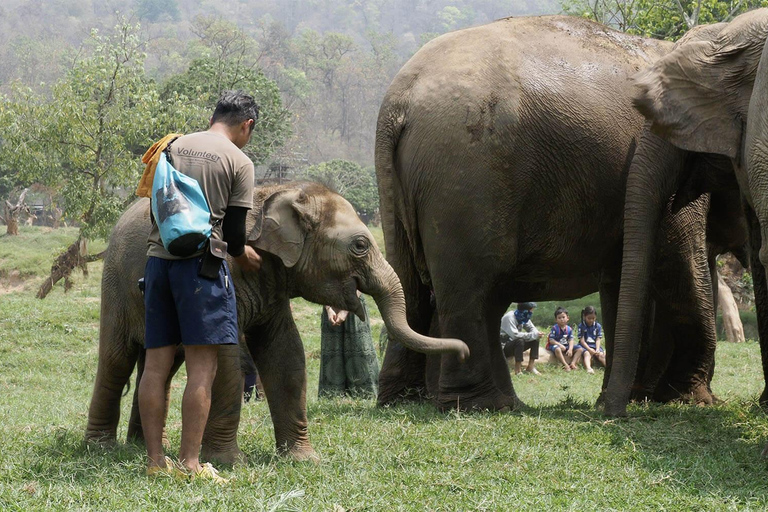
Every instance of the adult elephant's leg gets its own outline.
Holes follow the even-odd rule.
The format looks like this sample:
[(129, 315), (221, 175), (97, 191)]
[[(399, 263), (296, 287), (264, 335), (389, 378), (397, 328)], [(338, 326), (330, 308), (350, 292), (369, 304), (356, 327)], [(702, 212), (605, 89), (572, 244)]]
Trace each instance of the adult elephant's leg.
[(238, 345), (221, 345), (218, 351), (218, 359), (216, 376), (212, 384), (211, 395), (211, 407), (202, 440), (201, 457), (206, 460), (215, 461), (226, 464), (233, 464), (244, 460), (244, 456), (237, 443), (237, 432), (239, 424), (242, 400), (244, 378), (241, 369), (241, 352)]
[(675, 338), (672, 334), (671, 320), (668, 315), (665, 307), (653, 300), (648, 317), (648, 335), (643, 337), (640, 360), (631, 398), (637, 401), (654, 400), (654, 394), (670, 363), (674, 350)]
[[(433, 400), (439, 395), (439, 385), (441, 362), (441, 355), (427, 355), (426, 360), (425, 382), (426, 386), (426, 397)], [(439, 316), (437, 312), (433, 313), (429, 331), (429, 337), (442, 337), (440, 332), (439, 321)]]
[[(388, 236), (386, 245), (388, 261), (401, 281), (406, 302), (406, 315), (410, 328), (421, 334), (427, 334), (429, 329), (434, 310), (430, 302), (430, 289), (421, 283), (409, 250), (410, 245), (402, 225), (396, 218), (385, 232)], [(379, 377), (377, 401), (379, 405), (385, 405), (402, 400), (422, 400), (427, 394), (425, 378), (427, 355), (415, 352), (404, 347), (390, 335), (384, 359)]]
[(710, 404), (715, 400), (709, 389), (709, 383), (716, 345), (714, 293), (712, 278), (715, 272), (715, 255), (709, 255), (706, 240), (707, 227), (706, 222), (711, 197), (706, 193), (676, 212), (667, 216), (664, 223), (663, 241), (654, 280), (659, 303), (668, 320), (674, 340), (672, 356), (654, 395), (654, 400), (679, 400)]
[(604, 331), (604, 337), (603, 341), (606, 354), (606, 364), (601, 392), (596, 405), (602, 404), (604, 398), (604, 394), (610, 375), (613, 357), (613, 343), (615, 334), (616, 320), (619, 291), (620, 270), (614, 272), (604, 272), (601, 276), (599, 286), (600, 302), (601, 300), (602, 323)]
[(309, 440), (306, 406), (306, 362), (302, 343), (287, 302), (267, 324), (250, 329), (246, 334), (246, 338), (264, 388), (274, 428), (276, 445), (279, 454), (288, 456), (296, 460), (316, 460), (318, 457)]
[[(515, 396), (510, 375), (510, 369), (499, 340), (499, 335), (501, 319), (506, 309), (506, 305), (492, 308), (486, 313), (490, 320), (487, 324), (487, 338), (489, 346), (489, 353), (494, 382), (497, 388), (504, 394), (510, 396)], [(515, 406), (523, 406), (522, 402), (516, 401)], [(495, 323), (492, 319), (497, 319)]]
[(745, 204), (745, 213), (749, 228), (750, 256), (750, 263), (753, 281), (754, 292), (762, 366), (765, 384), (764, 389), (759, 399), (759, 403), (764, 410), (768, 410), (768, 286), (765, 269), (759, 258), (759, 254), (762, 243), (762, 234), (755, 213), (749, 206)]
[(638, 305), (645, 304), (649, 296), (649, 286), (658, 238), (658, 229), (668, 201), (678, 186), (685, 161), (683, 152), (647, 131), (643, 134), (634, 156), (628, 177), (624, 219), (624, 245), (621, 284), (611, 372), (605, 395), (605, 412), (609, 415), (624, 415), (635, 376), (643, 324), (643, 310)]
[[(441, 291), (436, 289), (440, 319), (440, 329), (443, 336), (463, 339), (471, 348), (471, 356), (462, 364), (451, 354), (442, 356), (441, 371), (437, 403), (443, 410), (456, 409), (470, 409), (499, 410), (519, 405), (507, 370), (506, 375), (511, 393), (504, 393), (497, 384), (494, 375), (494, 364), (490, 358), (497, 357), (505, 363), (498, 340), (499, 318), (490, 319), (486, 305), (489, 299), (476, 281), (468, 280), (478, 287), (474, 289), (452, 289), (450, 295), (441, 303)], [(498, 351), (492, 352), (489, 337), (489, 332), (494, 332)]]

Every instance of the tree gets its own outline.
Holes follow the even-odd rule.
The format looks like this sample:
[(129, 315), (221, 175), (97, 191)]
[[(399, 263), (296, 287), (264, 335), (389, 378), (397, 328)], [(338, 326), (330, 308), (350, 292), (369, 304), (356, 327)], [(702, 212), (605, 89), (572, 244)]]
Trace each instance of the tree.
[(673, 41), (678, 39), (688, 30), (699, 24), (727, 21), (748, 10), (768, 4), (763, 0), (729, 0), (725, 1), (715, 0), (563, 0), (562, 7), (565, 13), (586, 17), (605, 24), (624, 32)]
[(136, 0), (135, 5), (137, 15), (143, 20), (151, 22), (166, 21), (164, 20), (178, 21), (180, 16), (179, 9), (176, 0)]
[(262, 163), (281, 145), (290, 134), (290, 113), (283, 107), (279, 89), (273, 80), (268, 79), (258, 66), (257, 46), (254, 40), (240, 31), (235, 25), (217, 18), (197, 18), (193, 29), (199, 38), (195, 52), (201, 55), (192, 61), (185, 72), (171, 77), (164, 84), (161, 95), (162, 99), (183, 101), (194, 110), (193, 118), (188, 121), (192, 124), (201, 127), (206, 126), (211, 113), (222, 91), (229, 89), (239, 89), (252, 95), (260, 106), (259, 119), (249, 144), (244, 150), (256, 165)]
[(374, 168), (364, 168), (353, 162), (339, 159), (335, 159), (308, 167), (304, 171), (304, 177), (310, 180), (318, 182), (337, 192), (350, 202), (366, 225), (379, 209), (379, 200)]
[[(80, 223), (80, 237), (73, 245), (82, 246), (82, 241), (93, 237), (106, 237), (118, 216), (132, 197), (142, 169), (139, 157), (152, 142), (171, 130), (183, 129), (187, 121), (193, 117), (189, 107), (175, 98), (162, 102), (155, 85), (144, 76), (142, 42), (137, 36), (138, 27), (122, 22), (111, 36), (101, 36), (97, 31), (93, 31), (87, 45), (67, 73), (52, 87), (50, 97), (36, 93), (18, 83), (14, 85), (11, 95), (0, 102), (0, 158), (6, 166), (16, 169), (24, 183), (39, 183), (56, 188), (62, 196), (64, 214)], [(38, 294), (43, 298), (57, 280), (68, 275), (79, 261), (65, 261)]]
[(0, 219), (7, 225), (6, 234), (13, 236), (18, 235), (18, 222), (20, 214), (23, 212), (29, 213), (29, 208), (25, 201), (27, 190), (26, 187), (19, 196), (15, 204), (5, 199), (4, 214)]

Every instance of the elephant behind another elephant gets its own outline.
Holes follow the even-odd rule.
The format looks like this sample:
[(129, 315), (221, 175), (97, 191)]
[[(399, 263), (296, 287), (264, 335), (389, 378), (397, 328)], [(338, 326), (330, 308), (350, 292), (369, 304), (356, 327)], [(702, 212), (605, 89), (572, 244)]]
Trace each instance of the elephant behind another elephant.
[[(630, 77), (668, 52), (672, 44), (623, 34), (584, 19), (556, 16), (508, 19), (443, 35), (424, 46), (400, 71), (387, 92), (379, 114), (376, 144), (376, 165), (387, 257), (403, 282), (410, 324), (415, 329), (465, 339), (474, 354), (463, 367), (449, 358), (426, 357), (403, 348), (392, 335), (380, 376), (379, 403), (387, 403), (414, 392), (431, 394), (441, 408), (501, 409), (518, 403), (498, 341), (500, 317), (512, 301), (572, 299), (600, 290), (610, 365), (622, 259), (624, 201), (628, 171), (643, 128), (643, 118), (633, 107)], [(710, 251), (707, 235), (711, 198), (706, 194), (680, 208), (667, 210), (654, 263), (655, 315), (650, 303), (633, 304), (637, 310), (647, 312), (645, 325), (630, 336), (647, 338), (650, 349), (646, 367), (638, 382), (641, 394), (687, 397), (711, 403), (709, 383), (716, 341)], [(436, 297), (436, 319), (430, 304), (430, 289)], [(742, 248), (743, 240), (729, 240), (726, 245)]]

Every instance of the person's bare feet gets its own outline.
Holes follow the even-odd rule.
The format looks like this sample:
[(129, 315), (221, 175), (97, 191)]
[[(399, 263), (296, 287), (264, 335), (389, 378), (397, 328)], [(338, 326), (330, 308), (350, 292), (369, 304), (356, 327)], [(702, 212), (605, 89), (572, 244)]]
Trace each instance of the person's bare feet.
[(563, 369), (568, 372), (572, 371), (571, 370), (571, 369), (570, 365), (566, 365), (568, 364), (564, 365), (563, 364)]
[(534, 375), (539, 375), (541, 374), (537, 369), (533, 368), (527, 368), (526, 371), (526, 373), (530, 373)]
[(596, 373), (595, 372), (594, 369), (590, 368), (588, 370), (587, 368), (587, 373), (592, 374)]

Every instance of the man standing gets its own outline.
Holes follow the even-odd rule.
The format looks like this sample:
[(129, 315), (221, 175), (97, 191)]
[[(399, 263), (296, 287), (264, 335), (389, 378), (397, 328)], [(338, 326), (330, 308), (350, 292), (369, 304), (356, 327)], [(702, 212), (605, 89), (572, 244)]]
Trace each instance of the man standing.
[[(157, 225), (153, 222), (148, 244), (145, 284), (146, 325), (145, 336), (146, 360), (139, 388), (139, 407), (149, 461), (146, 474), (166, 473), (173, 475), (181, 473), (222, 483), (226, 482), (209, 463), (200, 465), (199, 453), (211, 402), (211, 386), (217, 370), (218, 345), (238, 343), (238, 331), (234, 288), (226, 259), (222, 263), (217, 277), (212, 279), (198, 275), (203, 251), (183, 259), (170, 255), (163, 246)], [(197, 180), (208, 202), (213, 228), (211, 237), (228, 242), (227, 251), (244, 270), (258, 271), (262, 258), (246, 243), (245, 218), (253, 203), (254, 165), (241, 150), (249, 141), (258, 115), (258, 107), (252, 97), (241, 92), (228, 91), (223, 93), (214, 110), (208, 130), (180, 137), (173, 142), (170, 151), (174, 168)], [(184, 345), (187, 380), (182, 403), (182, 430), (179, 457), (184, 472), (176, 468), (163, 452), (162, 439), (164, 424), (167, 381), (179, 342)]]
[(526, 371), (539, 376), (539, 372), (535, 368), (535, 362), (538, 357), (539, 339), (546, 335), (538, 331), (531, 321), (533, 311), (537, 306), (535, 302), (518, 303), (516, 310), (508, 312), (502, 317), (500, 337), (502, 348), (506, 357), (514, 354), (515, 360), (515, 375), (520, 374), (522, 370), (523, 354), (525, 350), (530, 350), (528, 363)]

